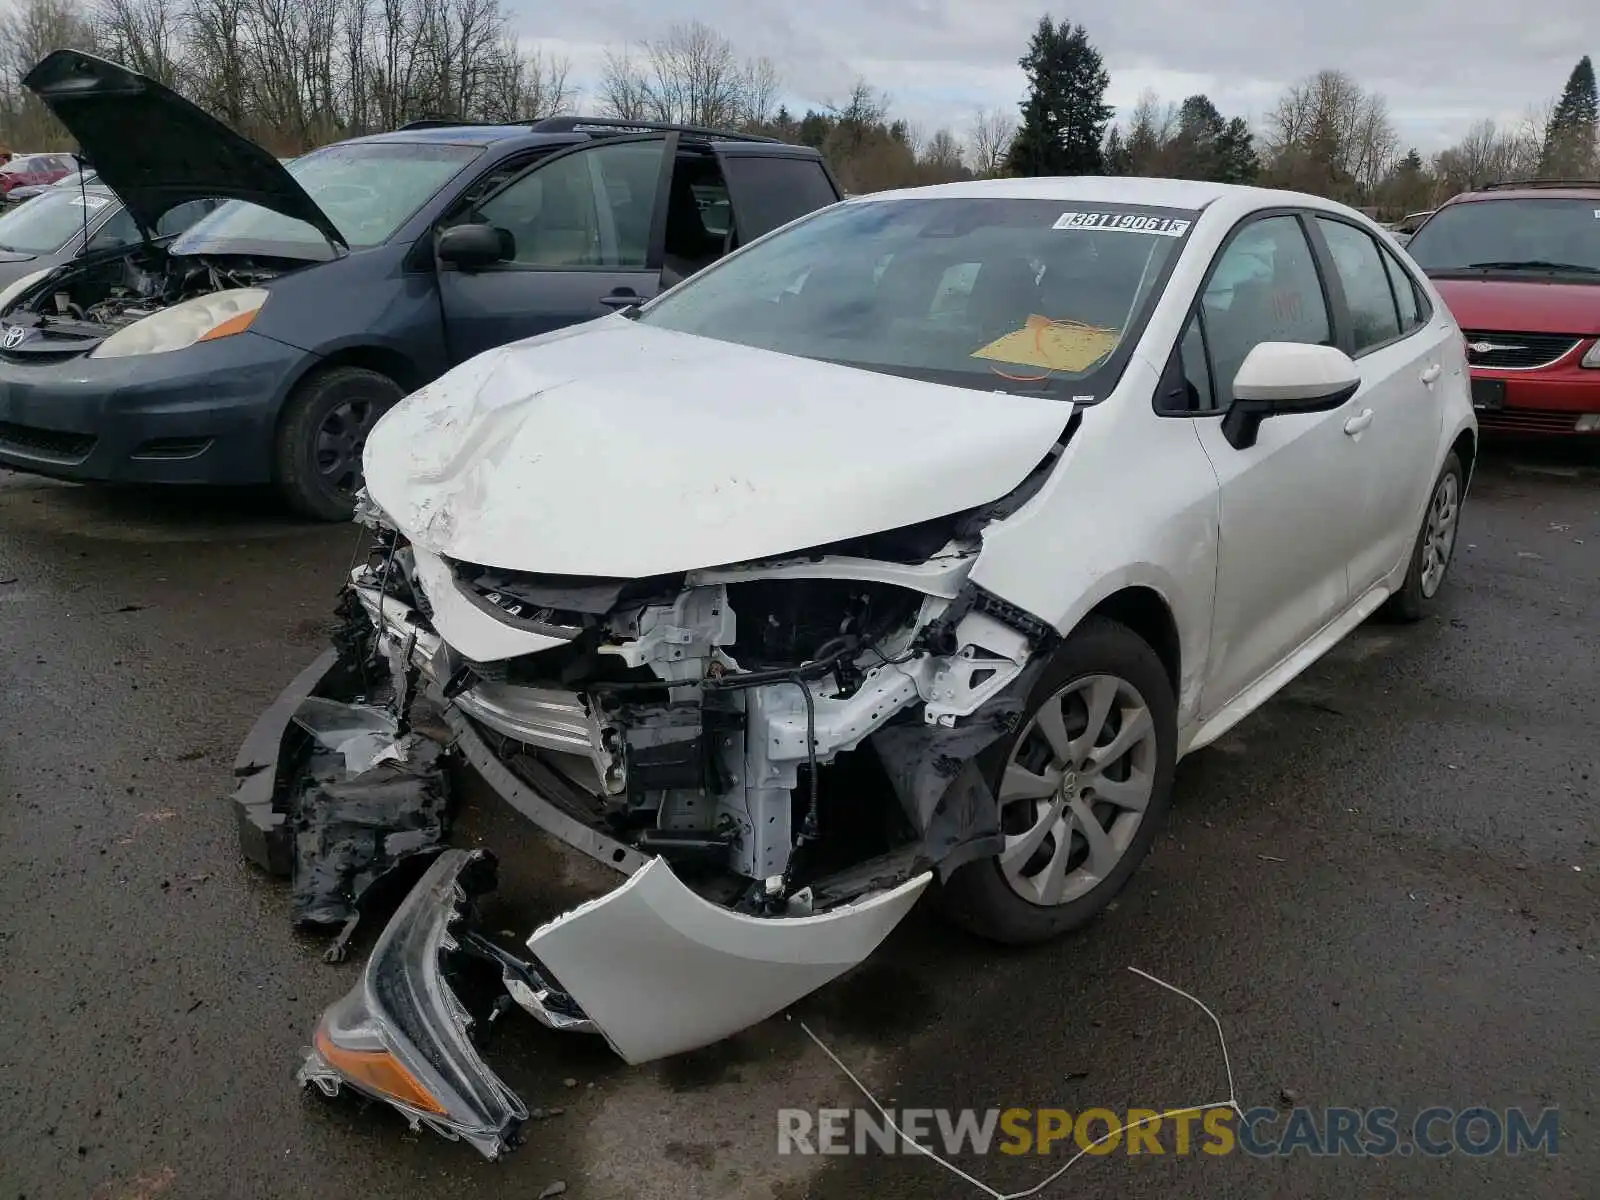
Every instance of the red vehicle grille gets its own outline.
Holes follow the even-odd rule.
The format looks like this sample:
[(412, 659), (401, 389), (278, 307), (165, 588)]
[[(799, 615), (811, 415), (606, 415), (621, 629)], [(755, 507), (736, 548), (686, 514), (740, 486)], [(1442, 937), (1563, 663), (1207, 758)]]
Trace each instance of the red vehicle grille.
[[(1582, 339), (1568, 335), (1515, 332), (1463, 331), (1468, 348), (1468, 362), (1473, 367), (1522, 370), (1533, 369), (1551, 364), (1572, 351)], [(1474, 350), (1475, 343), (1494, 347), (1486, 350)]]

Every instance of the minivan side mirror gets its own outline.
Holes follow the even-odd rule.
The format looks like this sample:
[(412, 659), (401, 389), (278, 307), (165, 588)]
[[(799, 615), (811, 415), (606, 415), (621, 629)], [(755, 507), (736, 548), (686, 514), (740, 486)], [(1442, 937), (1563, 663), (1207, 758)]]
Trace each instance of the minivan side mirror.
[(463, 270), (479, 269), (512, 259), (515, 253), (514, 238), (509, 231), (481, 223), (465, 223), (452, 226), (442, 231), (437, 239), (436, 252), (440, 261), (449, 263)]
[(1361, 379), (1359, 367), (1347, 354), (1335, 347), (1302, 343), (1264, 342), (1254, 346), (1242, 363), (1233, 382), (1233, 401), (1223, 418), (1222, 433), (1237, 450), (1254, 446), (1261, 422), (1273, 416), (1330, 411), (1344, 404), (1359, 388)]

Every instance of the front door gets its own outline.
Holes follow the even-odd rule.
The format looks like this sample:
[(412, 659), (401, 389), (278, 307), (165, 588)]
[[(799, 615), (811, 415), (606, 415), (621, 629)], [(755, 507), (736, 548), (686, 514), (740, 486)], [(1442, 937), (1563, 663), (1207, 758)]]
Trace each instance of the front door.
[(514, 246), (510, 260), (470, 272), (439, 263), (438, 276), (449, 356), (454, 364), (490, 348), (601, 316), (654, 295), (659, 288), (660, 262), (652, 237), (665, 192), (663, 166), (670, 161), (670, 137), (599, 140), (543, 160), (502, 186), (477, 206), (474, 218), (509, 232)]
[[(1357, 545), (1350, 514), (1361, 507), (1361, 464), (1367, 447), (1345, 433), (1351, 404), (1330, 412), (1280, 415), (1262, 422), (1255, 445), (1237, 449), (1224, 437), (1221, 419), (1197, 421), (1196, 430), (1216, 472), (1220, 490), (1220, 542), (1214, 624), (1201, 709), (1210, 718), (1335, 618), (1350, 602), (1347, 565)], [(1335, 329), (1310, 244), (1297, 214), (1274, 214), (1250, 220), (1233, 234), (1218, 258), (1185, 338), (1184, 359), (1209, 376), (1202, 390), (1219, 416), (1232, 401), (1232, 380), (1251, 349), (1266, 340), (1333, 345)]]

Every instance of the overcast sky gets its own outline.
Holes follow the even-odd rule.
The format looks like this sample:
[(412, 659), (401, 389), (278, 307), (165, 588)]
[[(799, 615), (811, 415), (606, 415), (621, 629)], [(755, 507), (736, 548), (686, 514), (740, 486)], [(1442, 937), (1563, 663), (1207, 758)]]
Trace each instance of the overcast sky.
[[(1446, 0), (1339, 0), (1321, 5), (1280, 5), (1270, 0), (1084, 0), (1051, 13), (1084, 25), (1111, 72), (1109, 100), (1125, 113), (1148, 86), (1174, 102), (1197, 91), (1208, 93), (1225, 115), (1259, 120), (1286, 85), (1325, 66), (1344, 70), (1385, 95), (1403, 139), (1427, 152), (1442, 149), (1482, 116), (1511, 121), (1555, 97), (1580, 54), (1600, 49), (1600, 9), (1581, 0), (1523, 0), (1483, 9)], [(894, 111), (930, 130), (944, 124), (960, 132), (978, 108), (1016, 105), (1025, 85), (1016, 63), (1042, 11), (1041, 0), (592, 0), (570, 5), (507, 0), (521, 35), (571, 59), (577, 83), (592, 81), (605, 46), (643, 40), (677, 20), (698, 18), (727, 35), (742, 56), (769, 56), (779, 64), (790, 104), (841, 102), (859, 75), (890, 95)]]

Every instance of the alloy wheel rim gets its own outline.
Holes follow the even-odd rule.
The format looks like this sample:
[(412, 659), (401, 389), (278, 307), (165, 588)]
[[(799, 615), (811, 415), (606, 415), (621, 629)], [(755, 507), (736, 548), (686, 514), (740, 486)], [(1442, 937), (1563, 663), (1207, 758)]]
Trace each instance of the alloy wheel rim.
[(351, 398), (337, 403), (327, 414), (318, 428), (313, 450), (317, 468), (324, 482), (339, 493), (353, 493), (361, 477), (364, 445), (378, 414), (377, 406), (367, 399)]
[(1440, 586), (1449, 563), (1455, 541), (1459, 514), (1459, 484), (1454, 473), (1447, 473), (1441, 480), (1430, 503), (1425, 525), (1422, 552), (1421, 590), (1424, 598), (1432, 598)]
[(999, 801), (1004, 847), (997, 860), (1002, 876), (1012, 891), (1024, 900), (1048, 908), (1069, 903), (1088, 893), (1114, 871), (1134, 840), (1153, 795), (1158, 752), (1155, 722), (1143, 695), (1128, 681), (1103, 673), (1074, 680), (1053, 693), (1039, 707), (1015, 743), (1001, 779)]

